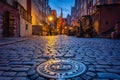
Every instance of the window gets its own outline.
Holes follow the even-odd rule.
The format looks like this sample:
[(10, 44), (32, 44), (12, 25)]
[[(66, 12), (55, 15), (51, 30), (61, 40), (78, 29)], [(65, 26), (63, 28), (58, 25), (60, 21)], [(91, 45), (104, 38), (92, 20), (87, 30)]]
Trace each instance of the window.
[(28, 24), (26, 24), (26, 30), (28, 30)]

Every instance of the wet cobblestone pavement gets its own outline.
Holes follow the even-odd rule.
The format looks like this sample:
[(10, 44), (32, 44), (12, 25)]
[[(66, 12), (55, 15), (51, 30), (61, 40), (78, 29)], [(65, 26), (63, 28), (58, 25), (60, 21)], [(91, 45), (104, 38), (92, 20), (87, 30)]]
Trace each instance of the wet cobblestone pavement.
[(34, 39), (26, 40), (28, 41), (19, 42), (12, 44), (8, 45), (0, 46), (0, 80), (48, 80), (48, 79), (41, 76), (36, 72), (36, 66), (42, 63), (51, 59), (65, 59), (76, 60), (76, 61), (84, 63), (87, 67), (87, 71), (83, 74), (79, 76), (68, 79), (65, 80), (120, 80), (120, 40), (100, 39), (92, 38), (86, 39), (88, 38), (80, 38), (64, 36), (49, 36), (47, 37), (37, 37)]

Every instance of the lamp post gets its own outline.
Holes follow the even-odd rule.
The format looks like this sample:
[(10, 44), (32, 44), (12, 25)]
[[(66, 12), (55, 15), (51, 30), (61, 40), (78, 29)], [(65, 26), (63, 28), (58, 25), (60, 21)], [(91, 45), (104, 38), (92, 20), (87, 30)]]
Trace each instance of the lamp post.
[(48, 16), (49, 26), (50, 24), (49, 29), (49, 34), (52, 35), (52, 23), (54, 20), (53, 16), (51, 15)]

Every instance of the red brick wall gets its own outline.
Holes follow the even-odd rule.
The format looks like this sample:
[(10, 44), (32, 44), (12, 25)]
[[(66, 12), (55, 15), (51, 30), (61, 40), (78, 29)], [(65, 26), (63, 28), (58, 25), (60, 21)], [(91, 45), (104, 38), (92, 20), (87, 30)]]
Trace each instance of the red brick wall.
[(104, 32), (111, 28), (115, 25), (116, 21), (116, 20), (120, 19), (120, 5), (116, 5), (118, 6), (104, 6), (100, 8), (100, 12), (101, 10), (100, 15), (100, 25), (99, 29), (100, 33)]
[(6, 11), (8, 11), (12, 14), (13, 14), (15, 20), (14, 23), (15, 31), (14, 29), (15, 36), (18, 36), (18, 30), (19, 22), (18, 24), (19, 20), (19, 11), (16, 9), (15, 9), (11, 6), (0, 1), (0, 37), (2, 37), (2, 33), (3, 29), (2, 30), (3, 24), (3, 16)]

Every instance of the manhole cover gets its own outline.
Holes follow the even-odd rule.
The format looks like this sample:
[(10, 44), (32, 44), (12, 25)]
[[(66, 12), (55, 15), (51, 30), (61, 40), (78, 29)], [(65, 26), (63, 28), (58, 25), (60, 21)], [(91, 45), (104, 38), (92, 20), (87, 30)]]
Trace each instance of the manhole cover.
[(50, 60), (48, 61), (43, 63), (37, 66), (37, 71), (39, 74), (48, 78), (61, 79), (69, 78), (80, 75), (81, 74), (85, 72), (86, 68), (86, 66), (82, 63), (72, 60)]

